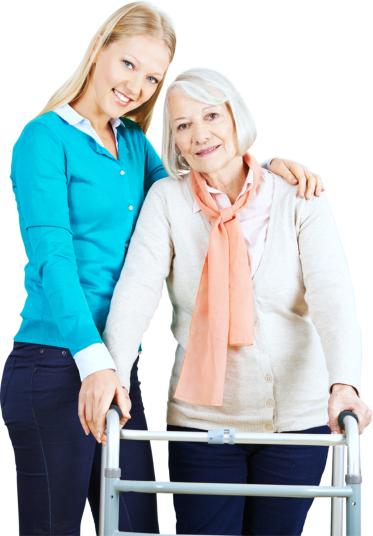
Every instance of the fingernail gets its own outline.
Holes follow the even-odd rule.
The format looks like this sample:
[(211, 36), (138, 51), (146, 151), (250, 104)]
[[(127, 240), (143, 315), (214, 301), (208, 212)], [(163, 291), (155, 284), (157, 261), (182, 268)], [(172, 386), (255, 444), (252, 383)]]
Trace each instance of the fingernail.
[(331, 432), (334, 434), (338, 434), (338, 432), (336, 431)]
[(85, 430), (86, 435), (88, 436), (89, 435), (89, 431)]
[(101, 437), (101, 433), (99, 431), (97, 434), (97, 438), (100, 438)]
[(317, 190), (316, 193), (318, 195), (320, 195), (321, 191), (320, 193), (320, 190)]

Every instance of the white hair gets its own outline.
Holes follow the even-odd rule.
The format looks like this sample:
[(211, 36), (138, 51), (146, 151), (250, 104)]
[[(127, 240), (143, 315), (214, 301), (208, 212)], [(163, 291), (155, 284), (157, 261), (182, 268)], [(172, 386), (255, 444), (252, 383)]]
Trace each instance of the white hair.
[(167, 91), (165, 99), (163, 125), (162, 158), (165, 169), (171, 177), (181, 177), (190, 171), (190, 167), (176, 146), (170, 121), (169, 110), (169, 101), (171, 96), (175, 91), (180, 90), (186, 95), (199, 102), (213, 105), (227, 103), (232, 113), (235, 124), (239, 154), (244, 155), (254, 143), (257, 133), (255, 123), (247, 106), (238, 91), (228, 78), (215, 70), (204, 68), (194, 68), (183, 72), (172, 82)]

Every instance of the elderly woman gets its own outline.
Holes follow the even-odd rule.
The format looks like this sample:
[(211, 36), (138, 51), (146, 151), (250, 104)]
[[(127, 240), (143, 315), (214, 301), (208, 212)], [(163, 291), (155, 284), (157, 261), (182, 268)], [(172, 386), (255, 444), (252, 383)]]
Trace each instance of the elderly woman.
[[(359, 415), (360, 432), (371, 421), (371, 412), (360, 399), (361, 338), (348, 268), (333, 217), (325, 196), (307, 201), (297, 196), (297, 189), (270, 172), (262, 169), (248, 151), (257, 135), (250, 113), (235, 87), (221, 74), (207, 69), (193, 69), (179, 76), (167, 91), (164, 119), (163, 161), (170, 177), (159, 181), (152, 186), (140, 215), (121, 276), (115, 289), (103, 338), (114, 360), (123, 386), (129, 389), (131, 368), (137, 357), (139, 345), (157, 307), (165, 279), (173, 308), (172, 330), (178, 344), (170, 385), (167, 420), (169, 430), (197, 431), (229, 426), (240, 432), (270, 432), (325, 433), (339, 430), (336, 421), (340, 411), (351, 408)], [(170, 479), (174, 481), (318, 485), (326, 464), (328, 447), (256, 445), (216, 445), (177, 442), (169, 444)], [(312, 499), (178, 495), (174, 499), (177, 518), (177, 532), (184, 534), (224, 534), (297, 535), (301, 533)]]

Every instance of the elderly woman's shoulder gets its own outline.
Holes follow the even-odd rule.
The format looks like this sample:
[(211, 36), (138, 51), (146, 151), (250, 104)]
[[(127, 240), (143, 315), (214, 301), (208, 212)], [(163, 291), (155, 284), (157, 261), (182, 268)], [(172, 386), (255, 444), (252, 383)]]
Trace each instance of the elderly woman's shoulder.
[(187, 182), (189, 179), (189, 174), (180, 178), (176, 178), (168, 176), (155, 182), (150, 189), (149, 193), (151, 192), (158, 195), (162, 197), (167, 197), (171, 195), (173, 196), (178, 194), (182, 192), (185, 187)]
[(280, 176), (267, 171), (268, 174), (272, 175), (274, 187), (274, 198), (279, 205), (282, 206), (283, 212), (294, 214), (296, 219), (302, 221), (312, 215), (330, 214), (331, 210), (326, 196), (324, 192), (318, 197), (314, 195), (308, 200), (299, 196), (299, 184), (292, 185)]

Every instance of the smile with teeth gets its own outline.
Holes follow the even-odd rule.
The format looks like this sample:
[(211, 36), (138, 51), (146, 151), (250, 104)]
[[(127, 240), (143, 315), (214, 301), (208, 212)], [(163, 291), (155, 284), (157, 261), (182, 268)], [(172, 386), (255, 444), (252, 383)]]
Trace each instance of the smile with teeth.
[(126, 97), (121, 93), (115, 89), (113, 89), (113, 91), (118, 98), (124, 103), (127, 103), (131, 101), (132, 100)]
[(204, 150), (200, 151), (197, 153), (195, 154), (198, 156), (204, 156), (209, 154), (217, 150), (220, 146), (221, 145), (217, 145), (215, 146), (209, 147)]

